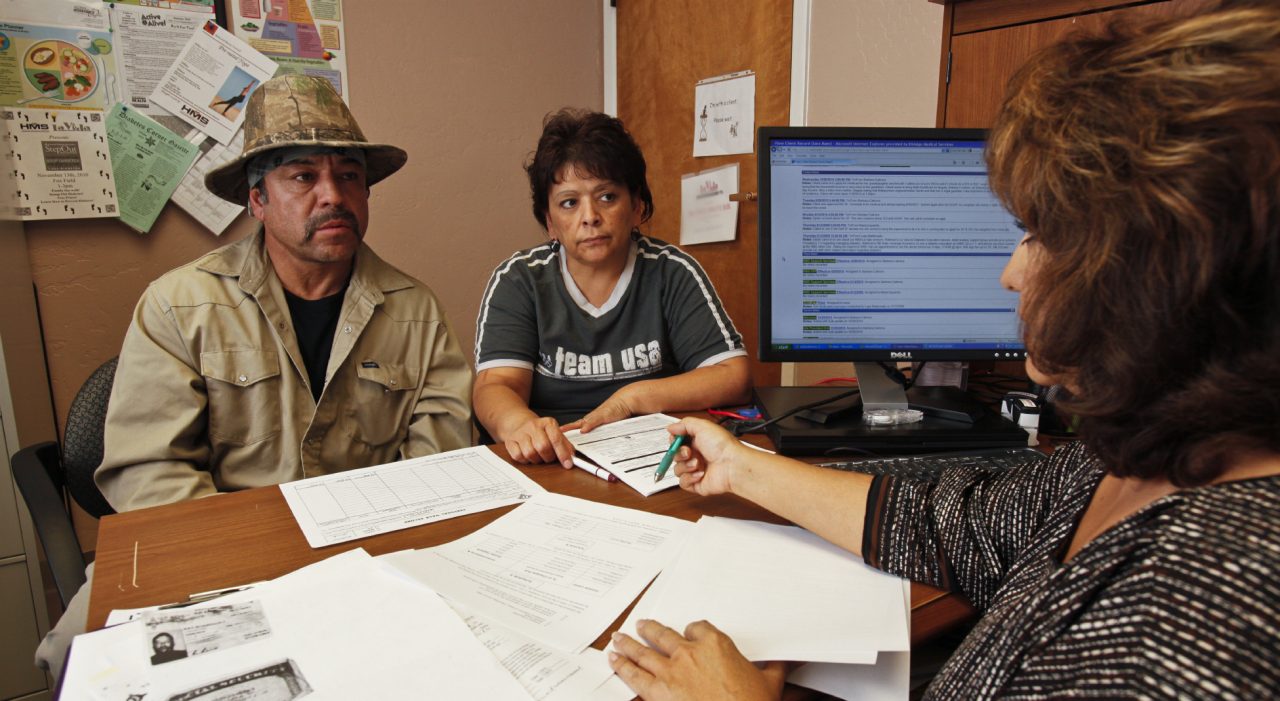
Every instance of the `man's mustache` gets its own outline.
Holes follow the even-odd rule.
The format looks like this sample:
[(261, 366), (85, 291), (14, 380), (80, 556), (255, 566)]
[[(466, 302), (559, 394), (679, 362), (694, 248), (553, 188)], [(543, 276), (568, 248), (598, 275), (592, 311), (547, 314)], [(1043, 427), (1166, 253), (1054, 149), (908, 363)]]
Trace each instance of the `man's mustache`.
[(339, 221), (344, 222), (359, 233), (359, 223), (354, 214), (344, 208), (334, 208), (336, 209), (325, 210), (309, 217), (304, 226), (304, 233), (309, 240), (320, 227), (330, 222)]

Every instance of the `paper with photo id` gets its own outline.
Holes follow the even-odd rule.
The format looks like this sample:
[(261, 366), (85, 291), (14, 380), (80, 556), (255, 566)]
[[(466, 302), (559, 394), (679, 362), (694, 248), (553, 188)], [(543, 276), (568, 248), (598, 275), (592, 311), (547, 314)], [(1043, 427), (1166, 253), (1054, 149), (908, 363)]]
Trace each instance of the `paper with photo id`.
[(630, 418), (600, 426), (587, 433), (577, 430), (567, 431), (563, 434), (574, 445), (575, 449), (645, 496), (670, 488), (679, 486), (679, 479), (670, 467), (662, 480), (655, 483), (654, 478), (661, 459), (671, 444), (672, 436), (666, 429), (670, 424), (677, 423), (679, 419), (660, 413)]
[(523, 502), (546, 490), (495, 454), (489, 448), (480, 446), (280, 484), (283, 495), (311, 547), (316, 548)]

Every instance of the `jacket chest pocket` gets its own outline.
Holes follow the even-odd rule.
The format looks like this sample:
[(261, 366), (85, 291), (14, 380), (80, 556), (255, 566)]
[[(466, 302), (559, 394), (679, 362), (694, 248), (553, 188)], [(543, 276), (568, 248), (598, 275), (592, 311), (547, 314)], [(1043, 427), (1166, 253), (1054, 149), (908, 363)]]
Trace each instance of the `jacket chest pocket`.
[(419, 375), (419, 370), (398, 364), (375, 363), (371, 361), (364, 361), (357, 366), (357, 400), (349, 405), (352, 419), (356, 426), (356, 436), (370, 445), (379, 446), (394, 442), (398, 444), (402, 441), (416, 404)]
[(209, 433), (212, 438), (224, 442), (243, 445), (259, 442), (280, 432), (282, 393), (279, 358), (275, 351), (253, 350), (205, 352), (201, 354), (201, 372), (204, 377), (208, 396)]

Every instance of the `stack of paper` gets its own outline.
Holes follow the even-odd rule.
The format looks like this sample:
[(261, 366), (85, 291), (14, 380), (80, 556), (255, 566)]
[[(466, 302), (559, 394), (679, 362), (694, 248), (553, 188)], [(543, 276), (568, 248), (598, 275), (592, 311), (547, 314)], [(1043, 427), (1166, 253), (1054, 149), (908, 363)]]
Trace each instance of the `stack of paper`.
[(904, 696), (906, 692), (905, 662), (909, 649), (909, 582), (866, 567), (857, 557), (800, 528), (706, 516), (698, 522), (679, 558), (667, 567), (634, 608), (621, 630), (639, 639), (634, 623), (641, 618), (653, 619), (680, 632), (696, 620), (707, 620), (731, 637), (741, 652), (752, 661), (778, 660), (841, 663), (802, 671), (792, 680), (835, 694), (852, 680), (889, 680), (889, 687)]

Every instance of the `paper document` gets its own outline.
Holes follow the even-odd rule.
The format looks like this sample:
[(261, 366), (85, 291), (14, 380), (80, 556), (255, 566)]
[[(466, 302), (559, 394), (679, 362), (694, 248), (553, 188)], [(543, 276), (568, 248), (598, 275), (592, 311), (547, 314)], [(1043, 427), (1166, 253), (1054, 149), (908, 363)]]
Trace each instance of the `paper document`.
[(546, 490), (518, 470), (495, 455), (489, 448), (481, 446), (296, 481), (279, 486), (309, 544), (315, 548), (522, 502)]
[[(789, 683), (816, 690), (848, 701), (899, 701), (908, 697), (910, 692), (910, 651), (905, 651), (879, 652), (874, 664), (864, 665), (858, 664), (809, 663), (793, 670), (787, 679)], [(904, 579), (902, 588), (905, 608), (910, 609), (910, 582)], [(910, 616), (908, 612), (908, 629)]]
[(31, 220), (114, 217), (117, 213), (117, 192), (113, 178), (104, 115), (97, 111), (65, 110), (0, 109), (0, 130), (4, 143), (0, 148), (0, 179), (0, 204), (6, 219)]
[(145, 7), (117, 2), (110, 5), (110, 12), (119, 58), (117, 63), (121, 81), (121, 100), (123, 104), (154, 117), (168, 114), (165, 110), (152, 106), (148, 98), (171, 65), (175, 62), (193, 33), (211, 16), (211, 12), (171, 9), (151, 6)]
[(192, 167), (182, 179), (171, 199), (214, 234), (219, 236), (242, 213), (246, 212), (246, 203), (231, 203), (209, 192), (204, 186), (204, 176), (210, 171), (238, 157), (243, 152), (244, 130), (237, 131), (229, 145), (223, 146), (197, 130), (192, 130), (186, 137), (188, 141), (197, 145), (202, 152)]
[(634, 621), (648, 617), (680, 632), (694, 620), (708, 620), (731, 637), (744, 656), (753, 661), (780, 660), (871, 664), (879, 651), (908, 651), (907, 609), (902, 596), (903, 579), (872, 570), (854, 555), (798, 527), (705, 516), (697, 524), (683, 551), (639, 602), (620, 630), (638, 639)]
[[(487, 620), (456, 603), (446, 601), (464, 621), (476, 637), (498, 660), (501, 665), (520, 683), (535, 701), (574, 701), (585, 698), (613, 674), (603, 652), (590, 647), (577, 654), (561, 652)], [(397, 566), (397, 562), (411, 562), (418, 556), (415, 550), (407, 550), (380, 556), (378, 559), (402, 572), (407, 577), (414, 579), (409, 573)]]
[(241, 699), (314, 700), (450, 698), (527, 700), (529, 696), (438, 595), (357, 549), (207, 604), (149, 614), (135, 621), (76, 637), (66, 669), (62, 698), (80, 699), (190, 699), (203, 701)]
[(106, 123), (108, 142), (119, 199), (120, 218), (127, 225), (140, 232), (147, 233), (198, 154), (198, 148), (139, 111), (118, 103), (108, 114)]
[(563, 434), (574, 445), (575, 449), (645, 496), (679, 485), (679, 479), (671, 468), (660, 482), (654, 482), (656, 470), (672, 439), (665, 427), (679, 420), (664, 414), (652, 414), (627, 419), (598, 427), (586, 434), (578, 430), (567, 431)]
[(748, 154), (753, 152), (755, 132), (754, 126), (755, 74), (748, 70), (701, 80), (695, 87), (693, 155), (699, 157), (733, 154)]
[(613, 622), (670, 559), (693, 524), (682, 520), (545, 492), (472, 534), (442, 546), (417, 551), (417, 557), (397, 561), (396, 566), (428, 585), (438, 593), (493, 622), (562, 651), (581, 652)]
[(192, 33), (178, 59), (171, 65), (148, 98), (150, 103), (171, 112), (225, 145), (229, 143), (243, 121), (243, 111), (251, 94), (276, 72), (276, 64), (209, 19)]
[(66, 108), (101, 111), (120, 99), (115, 78), (115, 55), (106, 4), (98, 1), (60, 0), (3, 0), (0, 4), (0, 106), (33, 108)]
[(680, 244), (685, 245), (732, 240), (736, 238), (739, 203), (730, 200), (729, 195), (739, 192), (739, 165), (735, 163), (681, 177), (681, 215)]
[(273, 0), (263, 3), (247, 1), (229, 3), (229, 24), (236, 36), (280, 65), (280, 74), (298, 73), (328, 79), (338, 94), (350, 103), (350, 98), (347, 76), (345, 32), (341, 0)]

